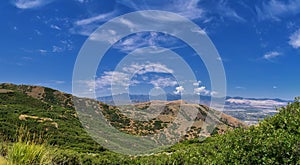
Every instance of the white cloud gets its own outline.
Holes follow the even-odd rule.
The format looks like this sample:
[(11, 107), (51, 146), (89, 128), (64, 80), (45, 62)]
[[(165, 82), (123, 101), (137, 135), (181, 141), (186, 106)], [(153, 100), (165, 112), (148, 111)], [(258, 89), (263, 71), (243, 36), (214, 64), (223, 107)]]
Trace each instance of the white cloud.
[(197, 87), (203, 82), (200, 81), (196, 81), (198, 82), (194, 82), (193, 85), (193, 86), (197, 86)]
[(218, 61), (222, 61), (222, 58), (221, 57), (217, 57), (216, 60)]
[(194, 32), (198, 33), (202, 35), (207, 35), (207, 33), (205, 29), (197, 28), (195, 29), (191, 29), (192, 32)]
[(123, 0), (119, 0), (118, 2), (129, 7), (134, 9), (135, 10), (161, 10), (173, 12), (188, 18), (193, 19), (201, 18), (203, 15), (204, 10), (199, 7), (198, 4), (201, 0), (192, 0), (188, 1), (184, 0), (172, 0), (166, 3), (162, 3), (159, 1), (141, 1)]
[(42, 86), (53, 87), (51, 88), (56, 88), (63, 84), (66, 84), (66, 81), (60, 80), (50, 80), (46, 82), (35, 83), (34, 85)]
[(36, 29), (34, 30), (37, 35), (41, 36), (43, 34), (38, 30)]
[(61, 30), (61, 28), (59, 26), (51, 24), (50, 26), (52, 29)]
[(117, 86), (122, 86), (126, 87), (130, 85), (130, 75), (126, 73), (115, 71), (107, 71), (109, 72), (104, 72), (104, 76), (103, 74), (101, 77), (96, 80), (96, 88), (106, 88), (104, 87), (112, 85)]
[(280, 21), (282, 16), (283, 17), (290, 15), (295, 15), (299, 13), (300, 13), (300, 1), (298, 0), (289, 0), (285, 2), (276, 0), (271, 0), (266, 3), (263, 3), (261, 8), (257, 7), (256, 6), (256, 11), (258, 15), (258, 18), (262, 20), (267, 19), (273, 19), (279, 21)]
[[(215, 17), (216, 14), (223, 18), (225, 17), (228, 18), (238, 21), (246, 21), (242, 17), (237, 14), (236, 11), (229, 7), (226, 0), (221, 0), (214, 2), (214, 10), (207, 10), (200, 4), (204, 1), (198, 0), (171, 0), (166, 3), (162, 3), (159, 1), (142, 1), (122, 0), (121, 0), (116, 1), (131, 8), (138, 11), (139, 10), (158, 10), (169, 11), (178, 14), (182, 16), (193, 20), (196, 19), (202, 19), (204, 23), (205, 22), (208, 22), (212, 20), (212, 17)], [(153, 15), (150, 17), (154, 17), (161, 20), (167, 19), (168, 21), (172, 20), (177, 21), (177, 20), (169, 16), (161, 15)]]
[(38, 52), (42, 53), (40, 54), (48, 53), (48, 51), (43, 49), (39, 49)]
[(118, 49), (123, 52), (127, 52), (125, 53), (131, 52), (139, 48), (147, 46), (152, 46), (153, 48), (158, 47), (161, 45), (163, 45), (163, 47), (167, 47), (169, 49), (177, 48), (181, 46), (182, 45), (177, 44), (177, 39), (173, 38), (172, 37), (165, 34), (163, 34), (155, 32), (143, 32), (141, 33), (137, 33), (124, 39), (119, 41), (114, 45), (113, 44), (113, 48)]
[(298, 30), (289, 37), (290, 39), (289, 44), (294, 48), (300, 48), (300, 29)]
[(226, 0), (219, 0), (216, 5), (216, 10), (214, 11), (209, 11), (211, 12), (215, 12), (220, 15), (221, 18), (224, 18), (225, 17), (236, 21), (243, 22), (245, 21), (245, 19), (237, 14), (235, 10), (234, 10), (228, 5)]
[(106, 71), (108, 72), (104, 72), (103, 75), (98, 78), (94, 80), (90, 80), (80, 81), (77, 83), (81, 83), (85, 85), (92, 91), (92, 89), (97, 89), (95, 90), (102, 89), (111, 89), (111, 86), (115, 86), (113, 87), (117, 89), (120, 88), (128, 88), (128, 86), (132, 84), (138, 83), (140, 83), (133, 80), (130, 80), (130, 75), (127, 74), (122, 72), (114, 71)]
[(209, 93), (211, 94), (209, 95), (213, 96), (217, 96), (219, 93), (217, 91), (213, 91)]
[[(81, 82), (86, 84), (89, 88), (93, 89), (94, 85), (96, 89), (105, 88), (109, 88), (110, 86), (121, 87), (126, 88), (131, 85), (142, 83), (142, 81), (134, 80), (130, 79), (135, 75), (142, 75), (150, 72), (159, 73), (173, 73), (173, 70), (162, 64), (158, 63), (153, 63), (147, 62), (144, 64), (132, 64), (128, 66), (121, 68), (121, 70), (117, 71), (108, 71), (104, 72), (102, 76), (101, 76), (95, 80)], [(157, 76), (152, 78), (143, 80), (144, 83), (152, 84), (156, 87), (164, 87), (173, 86), (177, 85), (177, 83), (173, 78)]]
[(58, 45), (53, 45), (51, 48), (47, 49), (39, 49), (36, 51), (42, 54), (56, 53), (60, 53), (65, 51), (69, 51), (73, 49), (72, 42), (71, 40), (61, 40), (60, 43), (56, 44)]
[(168, 73), (172, 74), (174, 71), (166, 66), (166, 65), (158, 63), (154, 63), (146, 62), (148, 63), (141, 64), (135, 63), (137, 64), (131, 64), (130, 66), (122, 68), (122, 70), (126, 72), (131, 74), (135, 73), (136, 74), (143, 74), (151, 72), (160, 73)]
[[(121, 37), (118, 35), (117, 35), (116, 31), (110, 29), (108, 30), (102, 30), (101, 32), (93, 33), (90, 35), (90, 39), (96, 41), (106, 41), (111, 44), (113, 44), (119, 40), (117, 39)], [(87, 35), (89, 35), (88, 33)]]
[(174, 86), (178, 84), (176, 80), (175, 82), (173, 79), (166, 77), (168, 78), (162, 77), (157, 78), (159, 79), (151, 80), (150, 83), (156, 87), (167, 87)]
[(55, 46), (52, 46), (52, 52), (55, 53), (59, 53), (64, 51), (64, 48), (57, 46), (53, 45)]
[(88, 0), (76, 0), (80, 3), (84, 3), (88, 2)]
[(117, 13), (116, 10), (113, 10), (113, 11), (106, 13), (99, 14), (99, 15), (84, 19), (76, 21), (75, 24), (75, 25), (82, 26), (97, 22), (99, 23), (100, 22), (104, 22), (111, 19), (111, 18), (115, 17)]
[(249, 105), (257, 107), (261, 107), (261, 108), (265, 107), (269, 107), (282, 106), (286, 105), (286, 102), (281, 102), (269, 99), (263, 100), (246, 99), (236, 99), (233, 98), (225, 100), (230, 103), (241, 104)]
[(17, 8), (24, 9), (29, 9), (41, 7), (52, 2), (54, 0), (15, 0), (14, 3), (14, 4)]
[(269, 52), (264, 55), (263, 58), (267, 60), (269, 60), (279, 56), (282, 55), (282, 54), (276, 51), (272, 51), (274, 52)]
[(183, 92), (184, 90), (183, 86), (179, 86), (175, 88), (177, 90), (173, 92), (175, 93), (173, 94), (179, 94)]
[(92, 34), (93, 34), (91, 37), (92, 40), (103, 41), (110, 40), (107, 42), (111, 43), (112, 41), (116, 42), (118, 40), (115, 40), (117, 36), (116, 35), (116, 34), (108, 34), (106, 33), (110, 31), (114, 31), (115, 30), (104, 31), (96, 33), (97, 34), (93, 33), (102, 23), (107, 21), (117, 16), (118, 14), (118, 12), (115, 8), (114, 10), (109, 12), (105, 13), (98, 14), (98, 15), (83, 19), (73, 22), (73, 27), (70, 28), (70, 32), (73, 34), (77, 34), (85, 36), (89, 36)]
[(277, 86), (273, 86), (273, 89), (277, 89), (278, 87)]
[(124, 18), (120, 18), (120, 23), (121, 23), (126, 26), (130, 28), (131, 29), (135, 28), (139, 25), (138, 24), (134, 24), (134, 23)]
[(239, 89), (246, 89), (246, 87), (241, 86), (237, 86), (234, 88)]
[(59, 80), (54, 80), (52, 81), (56, 84), (63, 84), (67, 82), (60, 80)]
[(201, 86), (201, 87), (194, 88), (194, 93), (198, 95), (205, 94), (203, 95), (208, 95), (209, 93), (209, 91), (205, 89), (207, 88), (205, 86)]

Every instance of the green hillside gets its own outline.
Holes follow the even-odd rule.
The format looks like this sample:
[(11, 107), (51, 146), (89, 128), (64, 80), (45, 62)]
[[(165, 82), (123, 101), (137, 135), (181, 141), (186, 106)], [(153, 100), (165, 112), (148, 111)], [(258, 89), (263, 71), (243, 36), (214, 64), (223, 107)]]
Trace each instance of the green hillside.
[[(31, 97), (26, 94), (21, 92), (16, 89), (17, 86), (7, 86), (8, 89), (4, 90), (5, 84), (4, 84), (0, 93), (0, 136), (2, 140), (15, 141), (18, 135), (18, 128), (23, 127), (30, 132), (31, 136), (37, 135), (41, 137), (42, 141), (46, 141), (49, 144), (61, 147), (65, 149), (71, 149), (84, 152), (89, 151), (100, 152), (105, 150), (91, 139), (83, 129), (79, 120), (77, 119), (75, 111), (58, 105), (54, 103), (48, 102)], [(32, 138), (34, 137), (27, 137)]]
[[(78, 119), (72, 103), (72, 96), (49, 88), (36, 87), (32, 86), (18, 86), (10, 84), (0, 84), (0, 164), (10, 163), (15, 164), (127, 164), (300, 164), (300, 103), (298, 99), (286, 106), (278, 109), (279, 113), (274, 116), (261, 121), (257, 126), (252, 126), (249, 128), (239, 128), (232, 130), (228, 130), (223, 134), (216, 134), (203, 140), (192, 139), (183, 141), (164, 151), (153, 155), (145, 156), (130, 156), (114, 153), (106, 150), (91, 139), (82, 127)], [(117, 107), (108, 106), (99, 102), (101, 106), (108, 108), (108, 114), (117, 114), (117, 120), (125, 119), (118, 111)], [(123, 125), (119, 128), (125, 128)], [(112, 119), (110, 115), (108, 119)]]

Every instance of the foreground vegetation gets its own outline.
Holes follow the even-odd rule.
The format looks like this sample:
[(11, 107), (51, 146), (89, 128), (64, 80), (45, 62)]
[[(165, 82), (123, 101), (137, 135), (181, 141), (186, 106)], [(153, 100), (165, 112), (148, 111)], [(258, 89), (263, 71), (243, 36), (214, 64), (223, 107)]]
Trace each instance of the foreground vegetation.
[(1, 150), (1, 154), (10, 162), (17, 164), (27, 164), (27, 162), (41, 164), (46, 164), (50, 161), (55, 164), (300, 164), (300, 104), (299, 100), (295, 100), (295, 102), (290, 104), (285, 107), (279, 109), (279, 113), (272, 117), (264, 120), (258, 126), (253, 126), (246, 130), (242, 129), (237, 129), (222, 135), (216, 135), (203, 141), (195, 140), (184, 141), (161, 153), (149, 156), (132, 157), (105, 151), (100, 154), (91, 154), (79, 152), (71, 150), (63, 150), (44, 144), (38, 145), (30, 143), (19, 142), (2, 145)]
[[(161, 153), (145, 156), (130, 156), (114, 153), (106, 150), (94, 142), (83, 130), (80, 124), (76, 121), (73, 113), (68, 109), (54, 104), (50, 104), (17, 92), (1, 91), (6, 94), (0, 94), (0, 138), (0, 164), (89, 164), (300, 164), (300, 103), (298, 99), (284, 107), (278, 108), (278, 113), (274, 116), (261, 121), (258, 125), (252, 126), (247, 129), (238, 128), (221, 135), (217, 134), (209, 138), (202, 140), (197, 139), (184, 141), (175, 145)], [(19, 117), (20, 113), (29, 116), (23, 116), (26, 120), (14, 120)], [(53, 122), (57, 122), (59, 129), (53, 123)], [(50, 117), (53, 120), (45, 120)]]

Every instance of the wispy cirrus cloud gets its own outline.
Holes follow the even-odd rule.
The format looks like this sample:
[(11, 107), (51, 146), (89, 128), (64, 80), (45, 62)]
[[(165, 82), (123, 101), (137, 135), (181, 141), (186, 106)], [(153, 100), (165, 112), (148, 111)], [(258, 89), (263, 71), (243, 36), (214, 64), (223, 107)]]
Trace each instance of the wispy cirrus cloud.
[[(70, 28), (70, 32), (74, 34), (77, 34), (85, 36), (90, 36), (100, 25), (109, 20), (119, 15), (119, 11), (116, 9), (106, 13), (96, 14), (93, 16), (88, 18), (77, 20), (73, 22), (73, 26), (74, 27)], [(94, 40), (98, 40), (104, 37), (102, 36), (105, 35), (105, 31), (102, 35), (102, 33), (99, 33), (95, 34), (94, 39)], [(110, 35), (112, 35), (111, 33)]]
[(236, 86), (235, 89), (244, 90), (246, 89), (246, 87), (240, 86)]
[(300, 29), (298, 30), (292, 34), (289, 38), (289, 40), (290, 38), (289, 43), (292, 47), (298, 49), (296, 48), (300, 48)]
[(273, 52), (269, 52), (265, 54), (264, 54), (263, 58), (267, 60), (270, 60), (277, 57), (282, 55), (282, 53), (275, 51), (271, 51)]
[(62, 31), (61, 27), (57, 26), (59, 25), (54, 25), (52, 24), (51, 23), (50, 28), (55, 29), (60, 31), (61, 29)]
[(39, 49), (34, 52), (36, 52), (41, 53), (39, 54), (45, 55), (53, 53), (61, 53), (66, 51), (70, 51), (73, 50), (73, 42), (70, 40), (62, 40), (58, 42), (57, 41), (56, 45), (52, 45), (52, 47), (47, 49)]
[(88, 18), (80, 20), (77, 20), (75, 23), (75, 25), (81, 26), (86, 25), (93, 23), (99, 23), (107, 21), (116, 16), (118, 12), (116, 11), (118, 10), (113, 10), (113, 11), (106, 13), (99, 14), (95, 16)]
[(220, 16), (219, 17), (223, 18), (227, 18), (238, 22), (245, 22), (246, 20), (241, 16), (232, 8), (228, 5), (228, 1), (226, 0), (218, 0), (220, 1), (216, 1), (215, 6), (216, 10), (211, 11), (207, 11), (212, 14), (216, 14)]
[(130, 74), (145, 74), (150, 72), (161, 73), (170, 73), (170, 74), (174, 73), (174, 71), (166, 66), (166, 65), (159, 63), (154, 63), (146, 62), (148, 63), (140, 64), (131, 64), (131, 65), (127, 67), (123, 67), (122, 70), (127, 73)]
[(17, 0), (13, 1), (13, 3), (17, 8), (22, 9), (29, 9), (38, 8), (46, 5), (54, 1), (55, 0)]
[(149, 46), (153, 47), (157, 47), (161, 46), (162, 47), (166, 47), (169, 49), (182, 47), (182, 45), (179, 45), (177, 39), (165, 34), (156, 32), (144, 32), (142, 33), (137, 33), (133, 35), (119, 41), (114, 45), (113, 46), (114, 49), (118, 49), (123, 52), (127, 52), (125, 53), (131, 52), (137, 49), (138, 48)]
[[(136, 11), (143, 10), (160, 10), (173, 12), (178, 14), (182, 16), (193, 20), (197, 19), (201, 19), (205, 23), (212, 21), (214, 16), (212, 15), (217, 15), (222, 18), (227, 18), (232, 19), (238, 21), (245, 21), (245, 19), (238, 14), (234, 9), (229, 6), (226, 0), (220, 0), (212, 2), (214, 7), (214, 10), (207, 10), (203, 4), (203, 1), (199, 0), (192, 0), (188, 1), (184, 0), (170, 0), (166, 3), (162, 3), (159, 1), (154, 1), (148, 0), (144, 1), (136, 0), (118, 0), (117, 2), (124, 5), (129, 7)], [(159, 16), (157, 17), (162, 17), (163, 20), (163, 16)], [(169, 19), (171, 18), (166, 18)]]
[(88, 2), (88, 0), (76, 0), (80, 3), (84, 3)]
[(204, 9), (200, 8), (197, 4), (201, 1), (199, 0), (192, 0), (188, 1), (184, 0), (171, 0), (166, 3), (161, 3), (161, 1), (153, 1), (127, 0), (118, 0), (117, 2), (138, 11), (139, 10), (161, 10), (173, 12), (188, 18), (191, 19), (197, 19), (203, 17)]
[[(191, 19), (202, 19), (202, 21), (212, 20), (212, 17), (216, 17), (217, 14), (220, 18), (227, 18), (238, 21), (245, 21), (245, 19), (239, 15), (237, 13), (234, 9), (230, 7), (226, 0), (219, 0), (212, 3), (216, 6), (216, 10), (205, 10), (204, 6), (200, 0), (193, 0), (189, 1), (183, 0), (171, 0), (166, 3), (163, 3), (159, 1), (153, 1), (125, 0), (121, 0), (116, 2), (126, 6), (136, 11), (149, 10), (154, 10), (169, 11)], [(123, 13), (117, 6), (115, 9), (109, 12), (100, 14), (87, 18), (75, 21), (74, 20), (73, 26), (70, 30), (71, 33), (80, 35), (89, 36), (91, 40), (102, 41), (106, 41), (112, 44), (116, 42), (120, 37), (116, 29), (112, 29), (104, 31), (99, 31), (96, 33), (91, 33), (103, 23)], [(150, 33), (150, 36), (140, 35), (132, 36), (132, 38), (130, 39), (123, 40), (123, 43), (119, 42), (114, 46), (125, 52), (131, 51), (136, 48), (146, 45), (153, 46), (154, 39), (156, 39), (156, 43), (160, 41), (160, 40), (166, 44), (170, 44), (170, 37), (166, 36), (158, 35), (154, 36), (151, 34), (158, 34), (156, 33)], [(150, 26), (145, 22), (135, 22), (124, 18), (120, 18), (119, 28), (123, 28), (125, 26), (133, 31), (134, 29), (138, 29), (145, 26)], [(142, 16), (148, 19), (156, 19), (163, 21), (167, 20), (168, 21), (177, 22), (178, 18), (171, 14), (164, 14), (166, 15), (159, 14), (155, 15), (150, 14), (144, 15), (141, 12), (141, 16)], [(205, 30), (202, 30), (198, 33), (205, 34)], [(150, 25), (153, 26), (161, 26), (159, 25)], [(172, 30), (176, 33), (176, 29)]]
[(256, 10), (258, 18), (258, 19), (262, 20), (271, 19), (278, 21), (279, 21), (284, 17), (291, 15), (295, 15), (299, 13), (300, 13), (300, 1), (298, 0), (289, 0), (284, 2), (284, 1), (275, 0), (271, 0), (267, 2), (263, 2), (261, 7), (256, 6)]

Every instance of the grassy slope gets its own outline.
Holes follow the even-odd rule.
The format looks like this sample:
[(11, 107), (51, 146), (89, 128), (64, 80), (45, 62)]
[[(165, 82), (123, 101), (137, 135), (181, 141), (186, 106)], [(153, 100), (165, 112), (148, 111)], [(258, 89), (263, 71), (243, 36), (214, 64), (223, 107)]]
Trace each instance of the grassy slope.
[[(49, 140), (51, 144), (65, 145), (69, 141), (62, 140), (58, 137), (65, 136), (72, 139), (80, 136), (83, 131), (75, 110), (73, 101), (78, 101), (79, 99), (74, 99), (72, 95), (60, 92), (49, 88), (34, 86), (7, 84), (0, 84), (0, 106), (0, 112), (4, 118), (0, 118), (0, 122), (2, 122), (3, 130), (2, 132), (0, 127), (0, 135), (4, 131), (8, 138), (13, 138), (16, 129), (10, 129), (19, 127), (22, 124), (28, 125), (36, 131), (45, 130), (52, 136)], [(200, 110), (197, 116), (198, 120), (202, 120), (206, 118), (206, 116), (217, 123), (215, 130), (219, 130), (222, 132), (235, 127), (244, 127), (243, 123), (227, 115), (222, 114), (220, 120), (215, 115), (216, 111), (202, 105), (181, 104), (176, 102), (169, 102), (166, 106), (163, 104), (163, 115), (158, 115), (166, 119), (170, 119), (164, 122), (157, 118), (155, 118), (149, 121), (139, 121), (131, 119), (122, 114), (118, 107), (110, 106), (91, 99), (80, 99), (83, 100), (83, 105), (88, 104), (97, 107), (102, 107), (103, 110), (93, 108), (90, 115), (95, 116), (98, 110), (101, 111), (113, 126), (128, 133), (138, 135), (152, 134), (167, 126), (172, 120), (178, 112), (180, 108), (189, 107)], [(196, 125), (196, 127), (192, 127), (188, 137), (196, 137), (198, 131), (209, 129), (204, 126), (203, 127)], [(148, 106), (147, 104), (141, 106), (141, 111)], [(134, 109), (134, 107), (130, 105), (129, 109)], [(40, 120), (48, 120), (41, 123)], [(84, 138), (86, 134), (84, 134), (80, 141)], [(84, 148), (78, 144), (77, 144), (80, 148)], [(134, 112), (138, 112), (135, 108)], [(34, 118), (38, 116), (38, 120)], [(207, 123), (207, 127), (209, 127), (209, 123)], [(94, 148), (86, 148), (90, 150)], [(54, 121), (49, 121), (49, 118)], [(73, 143), (77, 141), (70, 141)], [(89, 152), (95, 152), (93, 150)], [(71, 146), (72, 144), (67, 145)]]
[[(75, 110), (68, 109), (54, 104), (44, 102), (26, 95), (26, 94), (19, 92), (12, 92), (8, 93), (0, 93), (0, 139), (4, 140), (15, 141), (18, 135), (17, 131), (19, 127), (26, 127), (32, 135), (42, 136), (43, 140), (52, 145), (56, 145), (65, 149), (71, 149), (84, 152), (92, 151), (97, 152), (102, 152), (104, 149), (99, 145), (92, 140), (82, 128), (81, 124), (77, 118), (76, 119)], [(33, 117), (38, 117), (37, 119), (28, 117), (22, 120), (19, 119), (20, 115), (27, 115)], [(46, 119), (49, 118), (53, 121), (46, 120), (41, 122), (41, 119)]]
[[(32, 132), (47, 137), (48, 144), (44, 144), (48, 151), (54, 152), (53, 161), (59, 164), (185, 164), (282, 164), (300, 164), (300, 104), (298, 100), (280, 109), (278, 114), (261, 122), (258, 126), (253, 126), (246, 130), (242, 129), (238, 129), (229, 132), (223, 135), (216, 135), (203, 141), (192, 140), (177, 144), (163, 153), (149, 156), (137, 157), (131, 157), (113, 153), (108, 151), (103, 151), (102, 147), (94, 143), (83, 131), (80, 125), (79, 121), (73, 120), (75, 118), (74, 113), (71, 109), (61, 107), (57, 102), (47, 103), (37, 99), (33, 99), (25, 94), (20, 92), (9, 92), (2, 95), (0, 91), (0, 116), (8, 116), (1, 119), (0, 131), (2, 132), (2, 140), (16, 141), (16, 130), (19, 126), (24, 125)], [(20, 114), (25, 114), (53, 119), (53, 121), (58, 123), (59, 127), (58, 129), (49, 122), (38, 123), (37, 120), (29, 119), (25, 121), (16, 120)], [(0, 153), (7, 158), (15, 143), (0, 143)], [(86, 151), (95, 151), (96, 154), (87, 154)], [(59, 148), (52, 146), (56, 144)], [(41, 131), (46, 129), (47, 127), (48, 131)], [(23, 143), (25, 146), (29, 144)]]
[[(237, 129), (222, 135), (218, 135), (208, 138), (203, 141), (193, 140), (183, 142), (176, 145), (162, 153), (149, 156), (134, 157), (130, 157), (105, 151), (100, 154), (88, 154), (80, 153), (70, 150), (56, 150), (53, 161), (59, 164), (300, 164), (300, 131), (299, 127), (300, 123), (300, 103), (297, 99), (294, 103), (288, 105), (287, 107), (281, 108), (278, 114), (261, 122), (258, 126), (253, 126), (247, 130)], [(48, 146), (49, 150), (55, 150), (52, 146)]]

